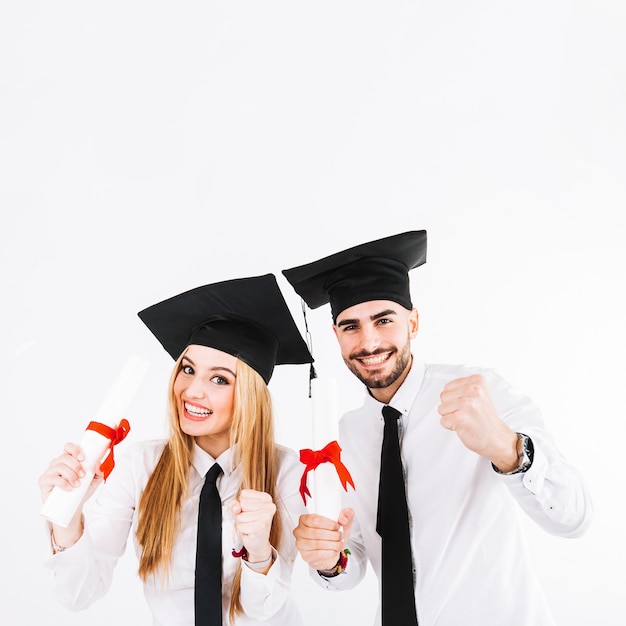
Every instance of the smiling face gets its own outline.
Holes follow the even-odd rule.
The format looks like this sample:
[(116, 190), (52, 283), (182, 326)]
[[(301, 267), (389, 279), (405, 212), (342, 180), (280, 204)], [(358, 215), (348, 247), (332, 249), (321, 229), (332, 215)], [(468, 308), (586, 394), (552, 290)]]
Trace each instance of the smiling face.
[(216, 349), (199, 345), (190, 345), (181, 361), (174, 383), (174, 394), (176, 398), (180, 425), (183, 432), (194, 437), (199, 446), (216, 458), (230, 446), (230, 432), (233, 416), (234, 393), (237, 367), (236, 357)]
[(410, 341), (417, 335), (418, 325), (418, 314), (416, 309), (408, 310), (395, 302), (384, 300), (374, 300), (355, 305), (344, 310), (339, 314), (333, 327), (339, 343), (343, 359), (350, 371), (369, 388), (373, 396), (380, 401), (385, 403), (389, 401), (408, 373), (411, 360), (411, 352)]

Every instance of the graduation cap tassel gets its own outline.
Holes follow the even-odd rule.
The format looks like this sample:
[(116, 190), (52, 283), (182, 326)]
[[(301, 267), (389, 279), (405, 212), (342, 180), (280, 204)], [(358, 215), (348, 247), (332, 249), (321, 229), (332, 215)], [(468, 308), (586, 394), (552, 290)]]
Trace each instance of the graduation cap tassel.
[[(312, 342), (312, 337), (308, 327), (308, 323), (306, 313), (306, 303), (304, 299), (301, 299), (301, 303), (305, 327), (305, 338), (309, 352), (313, 357)], [(312, 398), (311, 382), (314, 378), (318, 378), (317, 377), (316, 371), (312, 360), (310, 365), (309, 384), (309, 398)]]
[(310, 366), (309, 385), (309, 398), (311, 398), (312, 397), (311, 382), (314, 378), (318, 378), (314, 367), (312, 363)]

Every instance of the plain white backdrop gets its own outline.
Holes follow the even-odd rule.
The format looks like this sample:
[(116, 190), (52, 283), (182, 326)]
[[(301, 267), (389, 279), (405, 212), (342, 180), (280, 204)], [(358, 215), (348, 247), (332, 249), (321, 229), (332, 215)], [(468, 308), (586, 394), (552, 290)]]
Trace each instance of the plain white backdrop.
[[(150, 359), (152, 372), (128, 415), (134, 441), (165, 433), (165, 388), (172, 362), (135, 315), (139, 309), (184, 290), (218, 280), (274, 272), (302, 329), (301, 303), (279, 271), (365, 241), (417, 228), (429, 230), (428, 263), (411, 274), (421, 327), (413, 351), (427, 361), (471, 363), (493, 367), (540, 405), (563, 453), (580, 467), (592, 490), (596, 516), (586, 536), (571, 541), (552, 537), (526, 522), (529, 547), (559, 625), (625, 624), (624, 451), (626, 208), (626, 12), (621, 0), (464, 1), (172, 2), (52, 2), (25, 0), (0, 5), (1, 366), (3, 511), (0, 621), (6, 625), (150, 624), (130, 551), (120, 563), (109, 595), (84, 613), (71, 614), (55, 602), (43, 563), (48, 555), (36, 478), (67, 440), (78, 438), (130, 353)], [(293, 587), (311, 626), (322, 619), (345, 624), (370, 624), (377, 587), (371, 575), (354, 591), (335, 594), (316, 588), (298, 561)], [(311, 445), (306, 367), (282, 366), (271, 381), (280, 441), (297, 449)], [(336, 376), (342, 385), (341, 410), (361, 401), (362, 389), (344, 369), (332, 334), (327, 307), (308, 314), (319, 374)]]

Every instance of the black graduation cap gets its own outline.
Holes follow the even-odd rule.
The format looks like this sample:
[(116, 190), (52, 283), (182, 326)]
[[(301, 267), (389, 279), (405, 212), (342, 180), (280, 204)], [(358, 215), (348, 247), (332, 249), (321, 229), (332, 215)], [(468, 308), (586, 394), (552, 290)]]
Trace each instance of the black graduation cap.
[(284, 270), (283, 274), (296, 291), (312, 310), (330, 302), (333, 321), (343, 310), (360, 303), (372, 300), (389, 300), (400, 304), (408, 309), (412, 308), (409, 284), (408, 271), (426, 262), (427, 235), (425, 230), (407, 232), (361, 244), (310, 263)]
[(182, 293), (140, 311), (138, 315), (175, 361), (189, 344), (196, 344), (212, 347), (235, 356), (245, 362), (258, 372), (268, 384), (275, 365), (312, 363), (313, 359), (293, 319), (273, 274), (243, 278), (209, 284)]

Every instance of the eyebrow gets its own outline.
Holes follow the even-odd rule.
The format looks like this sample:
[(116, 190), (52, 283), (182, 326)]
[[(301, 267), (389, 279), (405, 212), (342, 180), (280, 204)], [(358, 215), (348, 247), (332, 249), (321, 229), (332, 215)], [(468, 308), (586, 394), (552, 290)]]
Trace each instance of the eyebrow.
[[(396, 315), (396, 310), (388, 309), (370, 316), (370, 321), (374, 321), (383, 317), (387, 317), (391, 315)], [(348, 319), (342, 320), (337, 323), (337, 327), (340, 327), (348, 325), (358, 324), (360, 320), (357, 318), (352, 319)]]
[[(215, 366), (207, 368), (212, 372), (218, 372), (222, 371), (230, 373), (234, 377), (236, 378), (236, 373), (227, 367), (221, 366)], [(192, 366), (196, 367), (196, 365), (192, 359), (187, 356), (184, 356), (181, 362), (181, 366), (186, 360)]]

